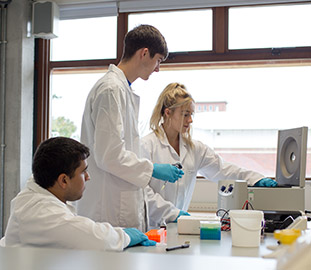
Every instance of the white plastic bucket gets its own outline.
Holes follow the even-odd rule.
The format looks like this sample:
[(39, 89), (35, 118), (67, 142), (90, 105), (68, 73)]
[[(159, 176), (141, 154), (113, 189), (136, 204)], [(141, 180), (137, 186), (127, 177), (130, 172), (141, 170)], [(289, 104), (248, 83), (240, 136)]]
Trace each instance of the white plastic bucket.
[(263, 216), (263, 212), (256, 210), (230, 210), (229, 214), (230, 218), (231, 229), (232, 243), (233, 246), (242, 247), (258, 247), (260, 244), (260, 238), (262, 226)]

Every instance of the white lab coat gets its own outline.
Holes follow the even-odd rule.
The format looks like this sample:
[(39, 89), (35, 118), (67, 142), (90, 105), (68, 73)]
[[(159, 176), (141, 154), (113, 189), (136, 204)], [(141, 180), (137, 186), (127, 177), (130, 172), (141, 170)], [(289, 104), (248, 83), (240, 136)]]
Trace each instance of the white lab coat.
[(147, 231), (148, 220), (146, 198), (144, 189), (148, 184), (152, 176), (153, 169), (153, 165), (148, 159), (140, 159), (140, 141), (138, 127), (139, 97), (132, 91), (124, 74), (119, 68), (114, 65), (110, 65), (107, 74), (97, 82), (89, 94), (86, 103), (82, 122), (81, 141), (90, 148), (91, 154), (88, 161), (91, 180), (87, 182), (83, 198), (77, 204), (78, 214), (89, 217), (96, 221), (108, 222), (114, 226), (127, 227), (134, 227), (142, 231)]
[(84, 249), (92, 249), (121, 251), (130, 243), (130, 237), (120, 228), (113, 228), (109, 223), (97, 223), (88, 218), (76, 215), (74, 207), (64, 203), (51, 193), (34, 182), (33, 178), (30, 178), (27, 183), (26, 188), (19, 193), (11, 202), (10, 216), (5, 234), (4, 240), (5, 246), (15, 247), (18, 246), (31, 246), (55, 248)]
[(165, 188), (161, 190), (163, 183), (156, 180), (152, 179), (149, 186), (145, 190), (148, 195), (149, 217), (150, 226), (155, 227), (159, 226), (163, 221), (168, 222), (174, 221), (177, 217), (180, 210), (187, 211), (192, 198), (193, 191), (195, 186), (196, 178), (198, 172), (211, 181), (216, 181), (226, 179), (236, 179), (247, 180), (248, 184), (252, 185), (265, 176), (253, 171), (243, 169), (233, 164), (226, 162), (208, 146), (199, 141), (193, 140), (194, 145), (193, 149), (180, 138), (180, 155), (178, 155), (172, 146), (168, 142), (167, 137), (160, 139), (153, 132), (142, 138), (143, 155), (154, 163), (168, 163), (172, 164), (178, 162), (182, 164), (185, 175), (174, 183), (167, 183)]

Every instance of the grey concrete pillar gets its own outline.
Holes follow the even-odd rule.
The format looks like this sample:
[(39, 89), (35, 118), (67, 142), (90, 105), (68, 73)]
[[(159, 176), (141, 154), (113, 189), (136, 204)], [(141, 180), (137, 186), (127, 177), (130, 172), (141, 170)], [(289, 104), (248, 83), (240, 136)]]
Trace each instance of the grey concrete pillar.
[(6, 59), (6, 94), (5, 127), (5, 144), (4, 177), (4, 205), (3, 232), (5, 230), (9, 216), (10, 202), (20, 190), (31, 173), (32, 149), (33, 127), (33, 107), (34, 51), (34, 38), (29, 35), (30, 30), (31, 12), (31, 1), (25, 0), (14, 0), (8, 5), (7, 12), (7, 36)]

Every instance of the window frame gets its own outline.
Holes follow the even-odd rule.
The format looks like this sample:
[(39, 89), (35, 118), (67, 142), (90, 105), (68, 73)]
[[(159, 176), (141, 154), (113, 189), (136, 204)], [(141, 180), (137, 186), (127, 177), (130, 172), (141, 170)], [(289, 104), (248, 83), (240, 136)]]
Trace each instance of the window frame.
[[(279, 48), (249, 49), (228, 50), (228, 21), (229, 7), (212, 7), (213, 17), (213, 46), (212, 51), (206, 51), (184, 52), (170, 53), (167, 60), (161, 64), (161, 69), (170, 68), (187, 68), (203, 66), (208, 67), (250, 66), (283, 65), (311, 64), (311, 47)], [(50, 61), (50, 40), (36, 39), (35, 46), (35, 85), (34, 132), (34, 150), (43, 140), (48, 139), (49, 133), (49, 129), (50, 84), (50, 78), (52, 71), (64, 71), (107, 69), (110, 64), (118, 64), (121, 58), (123, 50), (123, 40), (128, 28), (128, 15), (131, 13), (119, 13), (117, 21), (117, 59), (111, 59), (86, 60), (64, 61)]]

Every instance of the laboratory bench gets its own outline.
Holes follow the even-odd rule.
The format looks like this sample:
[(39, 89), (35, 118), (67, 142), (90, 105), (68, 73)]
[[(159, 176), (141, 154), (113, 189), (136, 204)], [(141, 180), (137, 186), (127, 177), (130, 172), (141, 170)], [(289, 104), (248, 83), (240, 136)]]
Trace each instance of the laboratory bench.
[[(183, 254), (191, 255), (218, 256), (231, 256), (254, 257), (261, 257), (264, 255), (270, 254), (271, 250), (266, 247), (271, 246), (277, 245), (277, 240), (275, 240), (272, 233), (268, 233), (264, 234), (261, 238), (261, 243), (259, 247), (253, 248), (236, 247), (232, 246), (231, 235), (231, 231), (221, 231), (221, 240), (201, 240), (199, 235), (188, 235), (178, 234), (177, 229), (177, 223), (169, 223), (167, 226), (167, 241), (166, 245), (159, 245), (151, 247), (136, 246), (125, 250), (125, 252), (132, 253), (140, 252), (149, 253)], [(178, 249), (171, 251), (166, 251), (166, 247), (171, 247), (183, 244), (187, 241), (191, 242), (189, 248)]]
[[(221, 232), (221, 240), (200, 240), (199, 235), (179, 235), (177, 232), (177, 223), (172, 223), (167, 225), (167, 245), (162, 245), (150, 247), (146, 247), (140, 246), (128, 248), (121, 252), (110, 252), (83, 250), (71, 250), (27, 247), (21, 248), (0, 248), (0, 269), (9, 270), (87, 270), (103, 270), (107, 269), (112, 270), (116, 269), (143, 270), (175, 269), (182, 270), (197, 269), (195, 270), (226, 268), (233, 270), (271, 270), (275, 270), (278, 262), (274, 259), (265, 259), (260, 256), (272, 252), (265, 247), (268, 245), (275, 245), (276, 241), (273, 239), (272, 235), (268, 235), (262, 239), (260, 247), (256, 248), (246, 248), (232, 247), (230, 232)], [(182, 244), (186, 241), (190, 241), (190, 247), (167, 252), (165, 247), (169, 247)]]
[(160, 270), (170, 269), (187, 270), (191, 269), (200, 270), (224, 268), (232, 270), (276, 270), (276, 260), (270, 259), (266, 259), (255, 257), (227, 257), (181, 254), (173, 253), (167, 254), (143, 252), (108, 252), (80, 250), (69, 250), (42, 248), (14, 248), (2, 247), (0, 250), (0, 269), (7, 270), (112, 270), (116, 269), (141, 270)]

